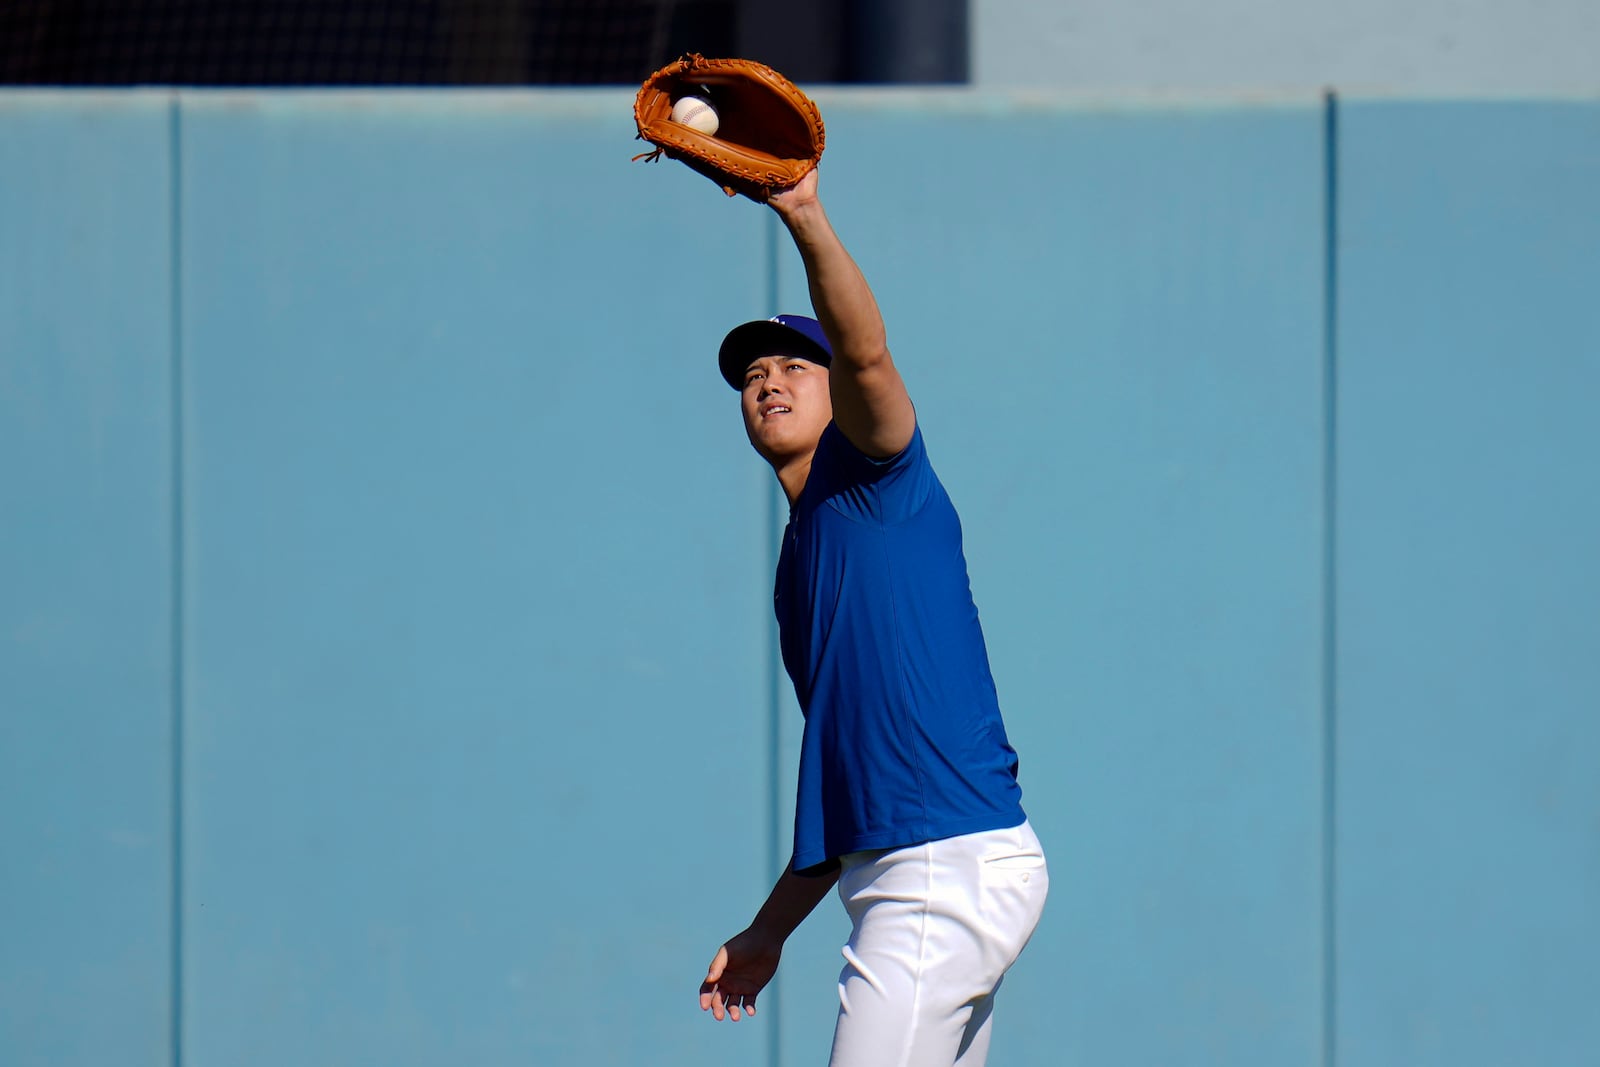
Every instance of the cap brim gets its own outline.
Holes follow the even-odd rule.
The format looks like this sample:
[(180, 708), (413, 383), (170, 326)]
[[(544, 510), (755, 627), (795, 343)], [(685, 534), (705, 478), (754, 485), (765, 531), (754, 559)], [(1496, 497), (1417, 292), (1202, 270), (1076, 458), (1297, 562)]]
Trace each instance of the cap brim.
[(827, 366), (831, 363), (831, 355), (805, 334), (780, 322), (769, 320), (755, 320), (736, 327), (726, 335), (719, 350), (719, 368), (724, 379), (734, 390), (742, 389), (745, 370), (753, 359), (772, 354), (792, 355)]

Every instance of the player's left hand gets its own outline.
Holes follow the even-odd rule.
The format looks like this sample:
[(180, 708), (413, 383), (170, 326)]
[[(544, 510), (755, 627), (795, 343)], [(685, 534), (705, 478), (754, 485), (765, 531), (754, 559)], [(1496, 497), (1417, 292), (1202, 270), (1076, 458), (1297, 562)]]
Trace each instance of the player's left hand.
[(781, 957), (782, 942), (769, 939), (748, 929), (729, 941), (719, 949), (700, 988), (700, 1007), (711, 1012), (716, 1020), (740, 1021), (741, 1013), (753, 1016), (756, 1012), (756, 997), (774, 975)]

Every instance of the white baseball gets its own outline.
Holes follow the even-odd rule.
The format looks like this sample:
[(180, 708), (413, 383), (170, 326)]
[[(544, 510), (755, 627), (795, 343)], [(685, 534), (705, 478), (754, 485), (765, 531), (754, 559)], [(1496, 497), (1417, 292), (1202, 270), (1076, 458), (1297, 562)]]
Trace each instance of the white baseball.
[(709, 136), (715, 134), (719, 126), (719, 120), (716, 112), (706, 99), (696, 96), (684, 96), (674, 103), (670, 116), (671, 120), (685, 125)]

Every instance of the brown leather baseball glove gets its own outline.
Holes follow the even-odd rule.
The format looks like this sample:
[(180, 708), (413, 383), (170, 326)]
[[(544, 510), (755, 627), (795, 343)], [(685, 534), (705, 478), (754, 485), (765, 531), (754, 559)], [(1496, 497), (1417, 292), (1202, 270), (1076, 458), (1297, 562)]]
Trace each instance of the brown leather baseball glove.
[[(692, 53), (650, 74), (639, 90), (633, 107), (639, 136), (657, 146), (655, 150), (633, 158), (656, 160), (664, 153), (711, 179), (730, 196), (741, 194), (763, 203), (771, 193), (793, 185), (817, 165), (824, 148), (824, 124), (816, 104), (784, 76), (762, 64), (742, 59), (708, 59)], [(705, 134), (670, 119), (673, 104), (686, 94), (708, 98), (718, 115), (719, 124), (714, 136)]]

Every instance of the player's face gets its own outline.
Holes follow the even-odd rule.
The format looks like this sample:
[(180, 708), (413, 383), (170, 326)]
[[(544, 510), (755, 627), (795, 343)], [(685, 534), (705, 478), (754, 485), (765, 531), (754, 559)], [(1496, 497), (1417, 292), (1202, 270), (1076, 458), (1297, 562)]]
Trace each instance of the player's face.
[(747, 435), (758, 453), (774, 463), (813, 451), (832, 414), (828, 369), (824, 365), (794, 356), (773, 355), (756, 358), (747, 366), (741, 397), (741, 404)]

